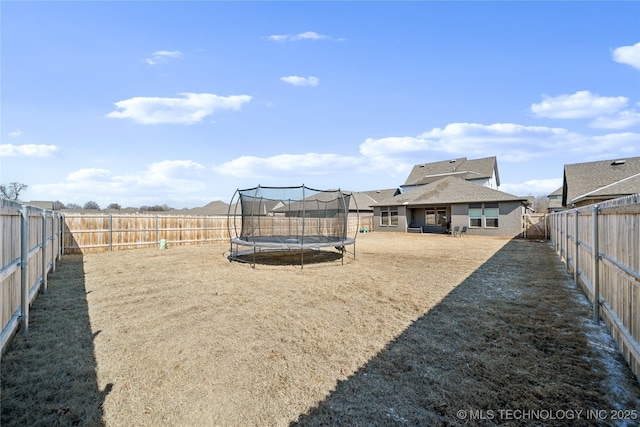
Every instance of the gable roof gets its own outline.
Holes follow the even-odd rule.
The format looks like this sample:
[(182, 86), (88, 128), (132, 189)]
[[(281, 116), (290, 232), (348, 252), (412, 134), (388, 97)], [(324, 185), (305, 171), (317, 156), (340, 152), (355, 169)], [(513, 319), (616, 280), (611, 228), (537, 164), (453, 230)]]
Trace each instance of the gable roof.
[[(372, 206), (380, 200), (383, 200), (394, 196), (401, 193), (398, 188), (389, 189), (373, 190), (360, 192), (361, 195), (366, 196), (369, 200), (367, 206), (370, 207)], [(358, 206), (360, 206), (360, 199), (358, 199)]]
[(547, 197), (556, 196), (562, 196), (563, 192), (563, 187), (560, 187), (553, 192), (548, 195), (547, 196)]
[(512, 195), (501, 191), (471, 183), (463, 179), (451, 176), (426, 184), (418, 189), (379, 201), (376, 206), (423, 205), (434, 205), (491, 202), (518, 201), (526, 202), (528, 197), (521, 197)]
[(590, 199), (615, 198), (637, 193), (640, 188), (639, 182), (640, 170), (640, 156), (631, 158), (608, 160), (571, 164), (564, 165), (563, 192), (562, 205), (567, 206)]
[(415, 165), (412, 170), (403, 186), (414, 186), (430, 183), (447, 176), (455, 176), (465, 180), (484, 179), (488, 179), (492, 178), (495, 171), (496, 185), (500, 185), (496, 156), (472, 160), (469, 160), (465, 157), (442, 161)]

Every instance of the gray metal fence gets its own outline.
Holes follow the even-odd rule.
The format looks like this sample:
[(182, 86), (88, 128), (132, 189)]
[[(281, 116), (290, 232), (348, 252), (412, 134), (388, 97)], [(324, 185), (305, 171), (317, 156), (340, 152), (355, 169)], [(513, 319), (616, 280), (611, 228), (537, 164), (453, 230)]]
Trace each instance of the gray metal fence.
[(640, 193), (597, 204), (551, 214), (551, 240), (554, 248), (566, 266), (568, 272), (572, 273), (576, 285), (580, 286), (592, 303), (594, 324), (603, 320), (635, 375), (640, 382), (640, 208)]
[(55, 270), (56, 262), (61, 257), (61, 238), (62, 222), (60, 213), (41, 209), (0, 198), (0, 232), (2, 240), (0, 247), (0, 321), (2, 328), (0, 335), (1, 352), (4, 352), (8, 343), (20, 326), (27, 335), (29, 324), (29, 306), (40, 291), (46, 292), (48, 273)]

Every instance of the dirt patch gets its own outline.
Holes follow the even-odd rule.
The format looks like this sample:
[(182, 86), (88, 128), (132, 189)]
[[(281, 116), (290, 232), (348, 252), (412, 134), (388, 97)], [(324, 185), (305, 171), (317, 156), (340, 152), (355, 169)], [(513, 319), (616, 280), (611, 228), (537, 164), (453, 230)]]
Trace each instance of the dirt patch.
[[(227, 261), (227, 244), (99, 253), (65, 258), (62, 265), (75, 265), (82, 272), (69, 279), (62, 267), (51, 277), (49, 294), (39, 296), (33, 308), (32, 334), (27, 338), (18, 335), (2, 362), (2, 425), (24, 425), (25, 418), (41, 425), (231, 425), (452, 425), (487, 424), (487, 420), (470, 420), (457, 412), (494, 417), (488, 423), (530, 424), (499, 417), (499, 410), (543, 409), (552, 411), (638, 409), (639, 388), (620, 360), (615, 360), (625, 386), (614, 391), (608, 384), (610, 354), (594, 343), (593, 330), (587, 339), (589, 309), (570, 285), (550, 247), (542, 243), (471, 237), (461, 238), (434, 235), (368, 233), (358, 236), (355, 256), (306, 265), (251, 265)], [(51, 304), (56, 295), (68, 293), (71, 286), (83, 288), (82, 295), (75, 295), (77, 322), (55, 327), (57, 316), (74, 305), (69, 301)], [(554, 425), (611, 424), (611, 420), (552, 421)], [(65, 367), (67, 357), (82, 349), (82, 368)], [(57, 365), (53, 365), (44, 340), (54, 340)], [(61, 390), (73, 385), (85, 384), (79, 395)]]

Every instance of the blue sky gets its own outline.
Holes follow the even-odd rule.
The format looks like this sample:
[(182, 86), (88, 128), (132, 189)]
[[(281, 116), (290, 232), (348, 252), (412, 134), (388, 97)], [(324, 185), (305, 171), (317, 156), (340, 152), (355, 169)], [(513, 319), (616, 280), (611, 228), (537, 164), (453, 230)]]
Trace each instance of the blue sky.
[(238, 187), (307, 185), (314, 188), (362, 191), (397, 187), (403, 184), (413, 165), (456, 158), (497, 157), (502, 191), (517, 195), (546, 195), (562, 185), (563, 164), (640, 156), (640, 2), (624, 2), (28, 2), (1, 1), (0, 5), (1, 35), (1, 106), (0, 183), (20, 182), (30, 185), (22, 200), (58, 200), (64, 203), (134, 206), (165, 204), (177, 208), (201, 206), (213, 200), (229, 201)]

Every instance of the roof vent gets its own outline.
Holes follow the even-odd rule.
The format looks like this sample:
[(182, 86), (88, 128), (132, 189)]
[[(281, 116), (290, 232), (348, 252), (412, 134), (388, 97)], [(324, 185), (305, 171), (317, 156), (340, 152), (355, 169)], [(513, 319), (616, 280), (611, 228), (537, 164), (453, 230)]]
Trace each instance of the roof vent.
[(457, 161), (454, 159), (452, 160), (450, 160), (449, 163), (454, 163)]
[(613, 166), (617, 165), (621, 165), (626, 163), (626, 160), (622, 159), (624, 160), (616, 160), (612, 161), (611, 165)]

